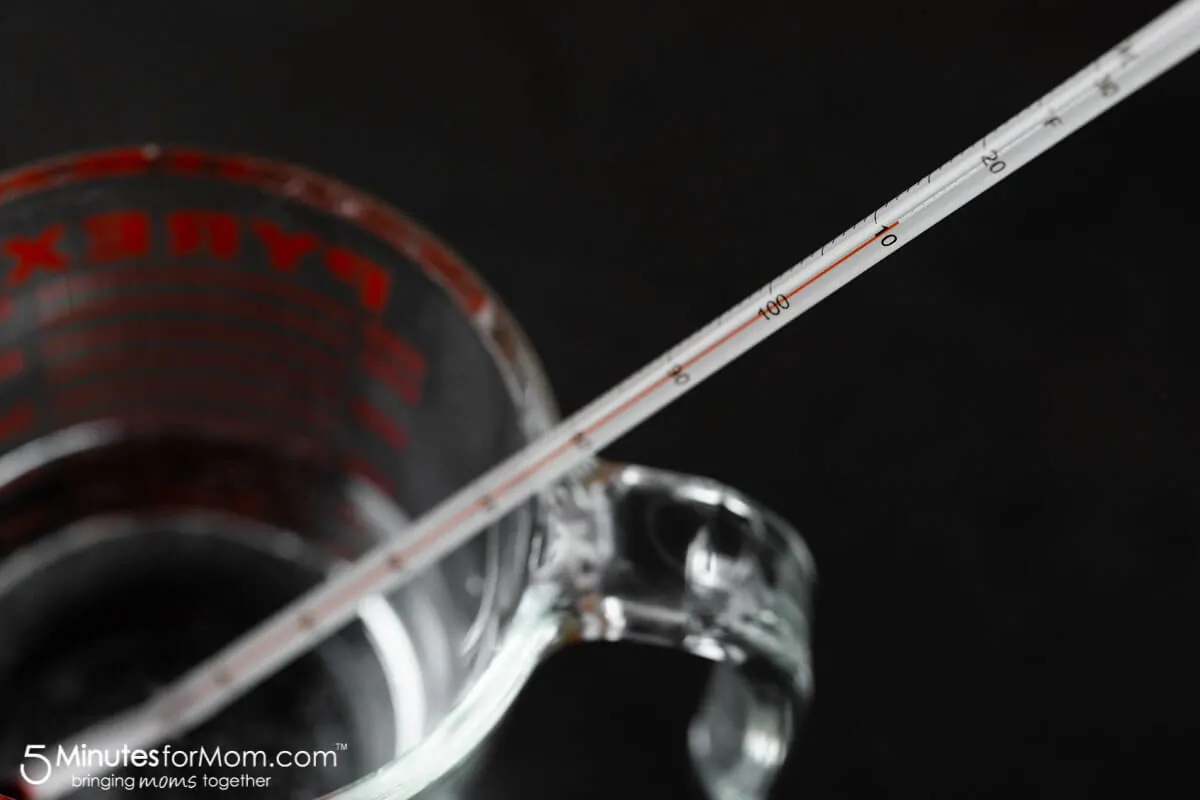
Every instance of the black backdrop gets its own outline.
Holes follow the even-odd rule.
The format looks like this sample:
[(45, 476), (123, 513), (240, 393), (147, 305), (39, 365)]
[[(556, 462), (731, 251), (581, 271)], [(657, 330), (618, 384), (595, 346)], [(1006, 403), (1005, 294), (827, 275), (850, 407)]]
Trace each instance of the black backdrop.
[[(1200, 547), (1197, 463), (1196, 260), (1200, 61), (1193, 60), (1153, 84), (816, 309), (611, 448), (608, 456), (719, 477), (784, 512), (807, 534), (823, 576), (816, 642), (818, 696), (780, 797), (1082, 797), (1109, 789), (1196, 792), (1193, 752), (1200, 743)], [(573, 410), (964, 147), (1150, 18), (1165, 4), (1082, 0), (994, 3), (564, 3), (559, 0), (389, 2), (7, 2), (0, 14), (0, 165), (78, 148), (146, 140), (202, 143), (299, 161), (381, 195), (421, 219), (463, 252), (507, 301), (540, 349), (565, 410)], [(683, 795), (683, 727), (704, 669), (672, 654), (595, 647), (568, 652), (543, 670), (518, 705), (499, 753), (494, 796), (603, 798)]]

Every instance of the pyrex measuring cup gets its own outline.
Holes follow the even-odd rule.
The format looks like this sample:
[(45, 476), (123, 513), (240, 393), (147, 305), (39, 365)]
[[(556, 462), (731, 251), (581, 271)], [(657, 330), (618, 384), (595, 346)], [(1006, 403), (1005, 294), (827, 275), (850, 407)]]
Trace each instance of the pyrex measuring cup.
[[(247, 157), (150, 146), (69, 156), (0, 176), (0, 631), (0, 770), (25, 766), (31, 794), (63, 777), (53, 743), (144, 698), (554, 424), (556, 408), (534, 355), (501, 305), (454, 255), (413, 222), (369, 197), (302, 169)], [(799, 536), (777, 516), (716, 482), (639, 467), (598, 463), (521, 509), (395, 593), (363, 604), (353, 624), (172, 745), (192, 757), (73, 769), (77, 797), (108, 795), (129, 777), (158, 796), (193, 796), (224, 775), (223, 796), (386, 798), (441, 795), (465, 784), (473, 758), (540, 660), (571, 641), (632, 640), (677, 647), (720, 663), (692, 726), (689, 744), (702, 784), (719, 800), (765, 796), (811, 687), (808, 634), (813, 566)], [(214, 747), (265, 754), (261, 762), (199, 764), (195, 752)]]

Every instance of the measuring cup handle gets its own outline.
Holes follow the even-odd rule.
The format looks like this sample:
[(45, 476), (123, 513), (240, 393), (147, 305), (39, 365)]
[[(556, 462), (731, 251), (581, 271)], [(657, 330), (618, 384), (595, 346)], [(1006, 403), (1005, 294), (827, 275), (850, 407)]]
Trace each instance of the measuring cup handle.
[(815, 571), (811, 556), (798, 534), (782, 519), (730, 488), (712, 480), (637, 466), (604, 464), (587, 484), (588, 509), (595, 526), (591, 538), (557, 537), (572, 553), (558, 552), (553, 560), (566, 567), (578, 640), (626, 640), (676, 647), (717, 663), (689, 732), (689, 746), (696, 771), (712, 800), (748, 800), (766, 797), (791, 744), (795, 725), (813, 688), (809, 636)]

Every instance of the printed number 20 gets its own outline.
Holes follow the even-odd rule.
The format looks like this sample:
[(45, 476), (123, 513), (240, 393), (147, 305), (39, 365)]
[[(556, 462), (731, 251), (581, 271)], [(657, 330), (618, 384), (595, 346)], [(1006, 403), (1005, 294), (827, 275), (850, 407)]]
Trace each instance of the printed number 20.
[(1006, 167), (1006, 163), (1000, 159), (997, 151), (992, 150), (981, 156), (981, 161), (988, 169), (992, 174), (997, 174), (1003, 171)]

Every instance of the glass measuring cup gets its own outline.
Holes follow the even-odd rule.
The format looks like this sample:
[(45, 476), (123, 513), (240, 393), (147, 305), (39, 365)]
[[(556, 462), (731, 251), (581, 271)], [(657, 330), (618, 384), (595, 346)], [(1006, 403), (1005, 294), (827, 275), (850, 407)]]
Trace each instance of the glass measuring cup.
[[(553, 425), (557, 412), (535, 356), (504, 309), (450, 251), (409, 220), (367, 196), (299, 168), (247, 157), (150, 146), (69, 156), (0, 176), (0, 634), (9, 647), (0, 657), (0, 759), (25, 765), (34, 796), (60, 766), (39, 749), (133, 704)], [(174, 744), (178, 753), (210, 747), (320, 754), (319, 766), (257, 769), (272, 783), (224, 788), (226, 796), (385, 798), (450, 794), (470, 776), (467, 766), (538, 663), (570, 642), (632, 640), (674, 646), (719, 662), (688, 742), (702, 781), (714, 799), (761, 797), (772, 782), (811, 684), (808, 635), (812, 563), (799, 537), (777, 516), (716, 482), (634, 466), (599, 463), (522, 508), (394, 594), (364, 604), (352, 625)], [(123, 766), (119, 774), (177, 783), (156, 796), (189, 796), (188, 779), (235, 778), (244, 768), (190, 763)], [(103, 793), (103, 767), (77, 794)]]

